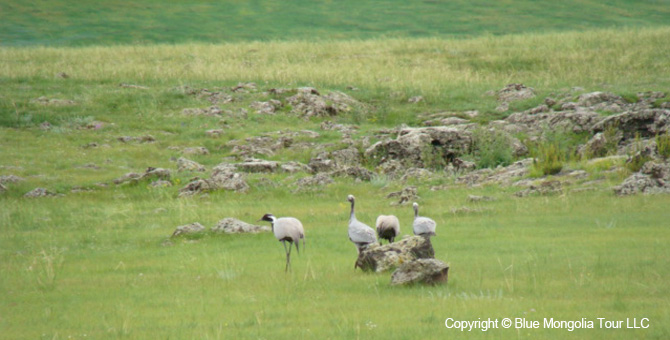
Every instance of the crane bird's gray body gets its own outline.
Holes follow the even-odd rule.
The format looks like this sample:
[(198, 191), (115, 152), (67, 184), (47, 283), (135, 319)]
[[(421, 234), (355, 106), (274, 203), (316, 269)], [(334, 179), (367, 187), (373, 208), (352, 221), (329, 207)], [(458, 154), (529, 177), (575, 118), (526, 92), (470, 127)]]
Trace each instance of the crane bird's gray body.
[[(281, 242), (284, 246), (286, 254), (286, 266), (285, 271), (288, 271), (290, 264), (290, 256), (292, 245), (295, 244), (296, 250), (299, 254), (299, 245), (301, 238), (303, 243), (303, 249), (305, 249), (305, 237), (303, 225), (298, 219), (291, 217), (284, 217), (278, 218), (271, 214), (265, 214), (260, 220), (271, 222), (273, 231), (275, 238)], [(286, 242), (290, 243), (289, 244), (287, 249)]]
[(355, 202), (355, 197), (352, 195), (348, 195), (348, 200), (351, 204), (351, 210), (349, 223), (348, 228), (348, 234), (349, 238), (356, 246), (359, 252), (364, 248), (371, 244), (375, 243), (377, 241), (374, 229), (356, 219), (355, 214), (354, 208)]
[(396, 236), (398, 236), (400, 232), (400, 225), (399, 221), (397, 217), (393, 215), (379, 215), (376, 221), (376, 229), (380, 244), (381, 244), (381, 239), (385, 239), (389, 241), (389, 243), (393, 243)]
[(415, 235), (424, 236), (436, 236), (436, 222), (430, 218), (426, 217), (422, 217), (418, 215), (418, 203), (413, 203), (414, 213), (413, 231)]

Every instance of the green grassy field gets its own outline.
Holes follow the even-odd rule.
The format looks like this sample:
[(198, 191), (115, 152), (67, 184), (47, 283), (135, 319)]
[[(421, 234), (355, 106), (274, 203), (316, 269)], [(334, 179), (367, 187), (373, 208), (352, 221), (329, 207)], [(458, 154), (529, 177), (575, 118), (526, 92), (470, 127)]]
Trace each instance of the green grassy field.
[[(341, 133), (319, 128), (325, 120), (359, 126), (352, 138), (377, 140), (375, 131), (404, 124), (417, 127), (428, 113), (479, 110), (479, 124), (539, 105), (544, 99), (580, 86), (584, 91), (608, 91), (629, 97), (643, 91), (670, 91), (670, 54), (667, 1), (565, 2), (540, 6), (535, 2), (469, 2), (375, 3), (324, 2), (287, 9), (274, 2), (177, 4), (165, 8), (157, 2), (92, 4), (29, 1), (0, 7), (0, 175), (19, 175), (25, 181), (6, 184), (7, 191), (0, 193), (0, 339), (125, 339), (342, 338), (661, 339), (670, 338), (670, 261), (667, 195), (615, 197), (611, 189), (631, 173), (625, 169), (612, 173), (579, 159), (566, 161), (565, 168), (586, 169), (598, 190), (519, 198), (512, 195), (522, 188), (491, 185), (476, 188), (454, 185), (454, 177), (442, 174), (427, 180), (392, 181), (381, 175), (361, 184), (345, 177), (322, 189), (293, 193), (293, 182), (307, 174), (248, 174), (248, 193), (218, 191), (203, 197), (177, 198), (179, 188), (199, 173), (176, 173), (174, 159), (182, 155), (175, 147), (205, 146), (211, 154), (187, 156), (211, 169), (231, 155), (230, 141), (281, 131), (312, 130), (321, 134), (310, 142), (341, 146)], [(438, 222), (438, 236), (433, 239), (436, 257), (450, 264), (449, 284), (438, 286), (390, 287), (390, 273), (372, 274), (353, 269), (357, 251), (347, 238), (348, 194), (357, 195), (357, 218), (371, 225), (378, 214), (395, 214), (400, 218), (402, 234), (411, 234), (412, 207), (392, 205), (386, 194), (416, 184), (423, 213)], [(307, 234), (307, 251), (293, 257), (293, 271), (284, 274), (284, 249), (271, 234), (210, 236), (170, 239), (175, 227), (197, 221), (209, 228), (227, 216), (253, 223), (266, 213), (301, 218)], [(335, 117), (304, 119), (288, 114), (258, 115), (248, 108), (252, 101), (269, 99), (262, 92), (271, 88), (300, 86), (343, 91), (367, 105), (367, 110), (355, 110)], [(445, 328), (445, 319), (466, 320), (514, 318), (594, 321), (596, 329), (497, 329), (464, 331)], [(249, 114), (214, 117), (182, 115), (183, 108), (206, 108), (212, 103), (184, 93), (181, 86), (226, 91), (240, 82), (256, 82), (259, 92), (232, 94), (236, 100), (221, 107), (236, 112), (246, 108)], [(129, 172), (143, 172), (148, 166), (173, 169), (172, 187), (151, 187), (148, 181), (116, 187), (111, 181)], [(523, 83), (536, 89), (537, 98), (513, 103), (509, 112), (496, 112), (496, 97), (486, 94), (509, 83)], [(280, 150), (266, 159), (308, 162), (315, 150)], [(31, 199), (22, 196), (37, 186), (65, 196)], [(598, 318), (624, 321), (624, 329), (600, 329)], [(40, 97), (75, 101), (72, 105), (43, 105), (33, 100)], [(153, 135), (155, 143), (120, 142), (120, 136), (139, 137)], [(470, 194), (494, 196), (495, 202), (472, 203), (466, 199)], [(627, 329), (625, 321), (648, 319), (649, 328)], [(208, 137), (205, 129), (224, 129), (221, 138)], [(408, 97), (424, 95), (425, 101), (409, 105)], [(258, 25), (272, 18), (277, 25)], [(146, 88), (120, 87), (121, 82)], [(443, 20), (448, 13), (460, 20)]]
[(371, 2), (351, 1), (297, 1), (285, 2), (274, 0), (252, 1), (173, 1), (167, 3), (151, 0), (133, 1), (50, 1), (29, 0), (18, 2), (0, 2), (0, 46), (80, 46), (95, 45), (202, 42), (214, 43), (256, 40), (348, 40), (380, 38), (439, 37), (471, 37), (485, 34), (498, 35), (531, 32), (570, 31), (617, 27), (648, 27), (666, 25), (670, 19), (670, 4), (667, 0), (653, 1), (618, 0), (605, 2), (590, 0), (542, 1), (411, 1), (388, 0)]

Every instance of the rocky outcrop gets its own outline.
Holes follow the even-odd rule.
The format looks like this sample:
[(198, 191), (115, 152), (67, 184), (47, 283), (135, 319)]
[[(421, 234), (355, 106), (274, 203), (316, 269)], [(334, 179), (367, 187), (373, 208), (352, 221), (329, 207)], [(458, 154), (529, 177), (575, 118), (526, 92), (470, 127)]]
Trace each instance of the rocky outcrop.
[(233, 234), (246, 233), (254, 233), (267, 232), (271, 231), (271, 227), (267, 226), (263, 226), (250, 224), (234, 218), (228, 218), (221, 219), (211, 230), (212, 232), (219, 233)]
[(432, 285), (446, 283), (448, 279), (448, 274), (449, 266), (440, 260), (430, 258), (430, 259), (425, 258), (423, 259), (418, 259), (408, 262), (403, 263), (398, 269), (393, 272), (391, 279), (391, 285), (401, 285), (424, 284)]
[(128, 173), (118, 178), (113, 180), (113, 183), (117, 185), (128, 184), (134, 184), (144, 180), (164, 180), (169, 181), (171, 176), (171, 172), (166, 169), (160, 168), (148, 167), (144, 174), (134, 173), (135, 172)]
[(217, 190), (227, 190), (239, 192), (245, 192), (249, 187), (242, 174), (236, 172), (236, 169), (234, 165), (227, 163), (221, 163), (213, 169), (211, 177), (207, 179), (203, 179), (197, 178), (190, 182), (186, 186), (179, 190), (179, 197), (184, 197)]
[(434, 258), (434, 251), (430, 239), (419, 236), (410, 236), (396, 242), (381, 246), (374, 244), (361, 251), (355, 265), (365, 271), (383, 272), (397, 267), (403, 263), (417, 259)]
[(350, 111), (355, 107), (362, 107), (360, 103), (351, 97), (341, 92), (334, 91), (324, 95), (321, 94), (317, 89), (309, 87), (303, 87), (296, 90), (296, 94), (285, 99), (292, 107), (292, 112), (306, 118), (315, 117), (322, 117), (335, 116), (341, 113)]
[(654, 161), (650, 161), (644, 164), (640, 172), (634, 174), (624, 180), (622, 184), (614, 188), (615, 194), (622, 196), (641, 193), (646, 194), (670, 193), (670, 166), (666, 163), (661, 163)]
[(520, 112), (514, 113), (507, 117), (504, 122), (513, 126), (501, 126), (505, 131), (512, 132), (524, 132), (539, 133), (547, 129), (554, 130), (558, 130), (576, 133), (590, 132), (596, 124), (603, 120), (602, 116), (594, 111), (588, 111), (581, 110), (577, 111), (570, 111), (550, 112), (536, 113)]
[(509, 185), (519, 180), (529, 173), (529, 168), (533, 161), (532, 157), (516, 162), (506, 167), (499, 167), (495, 169), (482, 169), (474, 171), (459, 177), (456, 179), (456, 183), (472, 186), (486, 184), (498, 184)]
[(456, 157), (468, 152), (472, 143), (472, 134), (468, 131), (453, 127), (427, 127), (423, 128), (403, 128), (399, 130), (397, 138), (378, 142), (369, 147), (365, 152), (366, 159), (382, 164), (391, 160), (400, 161), (404, 166), (423, 167), (430, 167), (441, 164), (446, 165)]
[(611, 127), (621, 131), (623, 135), (623, 140), (633, 139), (637, 136), (644, 138), (649, 138), (662, 133), (666, 133), (670, 131), (670, 110), (664, 109), (647, 109), (638, 111), (629, 111), (605, 118), (600, 122), (592, 127), (593, 133), (602, 132)]

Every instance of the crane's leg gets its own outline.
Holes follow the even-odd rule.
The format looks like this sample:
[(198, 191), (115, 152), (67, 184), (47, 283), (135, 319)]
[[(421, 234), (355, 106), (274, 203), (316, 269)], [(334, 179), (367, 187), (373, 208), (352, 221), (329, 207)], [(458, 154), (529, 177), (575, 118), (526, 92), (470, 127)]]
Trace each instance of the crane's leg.
[(290, 245), (289, 246), (288, 250), (286, 246), (286, 242), (287, 241), (283, 240), (281, 241), (284, 247), (287, 259), (286, 267), (285, 268), (285, 272), (289, 271), (288, 270), (289, 261)]

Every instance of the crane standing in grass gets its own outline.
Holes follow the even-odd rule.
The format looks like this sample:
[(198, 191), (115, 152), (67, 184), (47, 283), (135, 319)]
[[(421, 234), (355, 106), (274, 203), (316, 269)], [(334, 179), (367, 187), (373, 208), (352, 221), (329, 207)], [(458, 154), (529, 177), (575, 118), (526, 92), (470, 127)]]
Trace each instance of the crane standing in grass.
[(414, 210), (414, 214), (413, 231), (415, 235), (423, 236), (425, 237), (436, 236), (435, 230), (436, 228), (436, 222), (430, 218), (426, 217), (422, 217), (418, 215), (418, 207), (419, 207), (418, 203), (414, 202), (413, 205)]
[[(363, 223), (357, 220), (355, 216), (355, 197), (352, 195), (348, 195), (347, 199), (351, 203), (351, 207), (350, 218), (348, 228), (348, 234), (350, 241), (354, 243), (358, 250), (359, 254), (365, 248), (369, 245), (374, 243), (377, 241), (374, 229)], [(354, 268), (358, 267), (356, 263)]]
[[(284, 246), (286, 254), (286, 266), (285, 271), (288, 271), (290, 264), (290, 256), (292, 244), (294, 244), (298, 253), (299, 253), (299, 243), (302, 238), (303, 250), (305, 249), (305, 237), (303, 225), (298, 219), (291, 217), (284, 217), (278, 218), (271, 214), (265, 214), (260, 220), (271, 222), (273, 232), (275, 236)], [(290, 243), (289, 244), (287, 249), (286, 242)]]
[(400, 231), (399, 221), (397, 217), (393, 215), (379, 215), (376, 221), (376, 229), (380, 244), (382, 239), (385, 239), (392, 243), (394, 242), (395, 237), (399, 235)]

